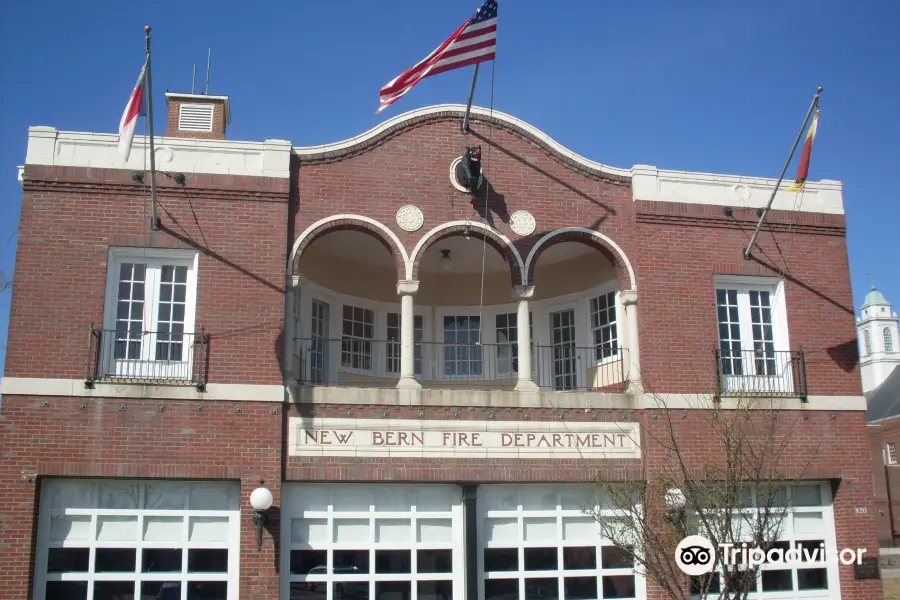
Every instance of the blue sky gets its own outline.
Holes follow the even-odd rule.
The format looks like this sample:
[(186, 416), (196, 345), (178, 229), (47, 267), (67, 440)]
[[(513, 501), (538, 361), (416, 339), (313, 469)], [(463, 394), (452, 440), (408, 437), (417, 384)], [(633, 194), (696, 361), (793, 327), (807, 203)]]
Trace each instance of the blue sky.
[[(834, 0), (761, 0), (744, 3), (698, 0), (688, 2), (580, 0), (565, 2), (500, 0), (494, 107), (533, 124), (569, 148), (596, 161), (620, 167), (651, 163), (661, 168), (773, 177), (777, 176), (817, 85), (826, 87), (809, 178), (843, 180), (855, 304), (859, 306), (874, 272), (879, 287), (900, 311), (898, 231), (900, 207), (898, 98), (900, 94), (900, 3), (895, 0), (838, 1)], [(346, 0), (342, 2), (276, 1), (249, 4), (235, 0), (126, 2), (107, 0), (89, 2), (0, 3), (0, 89), (4, 90), (0, 122), (0, 271), (12, 275), (21, 195), (15, 168), (24, 161), (28, 125), (48, 125), (67, 130), (114, 132), (143, 60), (143, 25), (153, 25), (153, 74), (158, 134), (164, 126), (164, 91), (190, 91), (192, 65), (196, 63), (201, 90), (208, 47), (213, 53), (210, 93), (232, 96), (231, 139), (287, 139), (298, 145), (320, 144), (353, 136), (396, 114), (424, 105), (465, 101), (472, 72), (467, 68), (428, 79), (379, 116), (375, 114), (380, 86), (426, 55), (478, 7), (480, 0)], [(10, 298), (0, 294), (0, 374), (2, 370)], [(488, 105), (490, 68), (483, 69), (475, 103)]]

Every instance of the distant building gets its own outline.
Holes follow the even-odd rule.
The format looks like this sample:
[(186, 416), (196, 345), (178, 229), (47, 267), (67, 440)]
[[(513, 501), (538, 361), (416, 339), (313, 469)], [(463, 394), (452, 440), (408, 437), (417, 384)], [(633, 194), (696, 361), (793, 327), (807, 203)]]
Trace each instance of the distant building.
[(892, 311), (891, 304), (880, 291), (873, 287), (866, 295), (861, 309), (861, 313), (857, 318), (857, 327), (860, 346), (860, 367), (863, 391), (866, 395), (883, 383), (900, 363), (900, 339), (898, 339), (898, 314)]
[(871, 457), (874, 472), (878, 535), (883, 546), (893, 546), (900, 542), (900, 473), (898, 455), (900, 448), (900, 367), (900, 340), (898, 336), (898, 314), (892, 311), (891, 303), (874, 286), (866, 295), (857, 320), (857, 328), (859, 333), (861, 373), (864, 393), (866, 394)]

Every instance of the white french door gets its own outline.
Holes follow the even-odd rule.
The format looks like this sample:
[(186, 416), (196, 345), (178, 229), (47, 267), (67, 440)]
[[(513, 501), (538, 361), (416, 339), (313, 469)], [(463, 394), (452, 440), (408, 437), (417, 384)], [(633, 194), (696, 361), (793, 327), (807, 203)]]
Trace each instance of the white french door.
[(107, 296), (114, 299), (114, 306), (108, 307), (106, 329), (101, 337), (103, 366), (106, 375), (121, 378), (172, 380), (191, 379), (193, 366), (195, 334), (194, 329), (194, 315), (196, 276), (192, 261), (169, 258), (159, 259), (144, 256), (123, 259), (110, 263), (116, 274), (109, 279), (116, 292)]

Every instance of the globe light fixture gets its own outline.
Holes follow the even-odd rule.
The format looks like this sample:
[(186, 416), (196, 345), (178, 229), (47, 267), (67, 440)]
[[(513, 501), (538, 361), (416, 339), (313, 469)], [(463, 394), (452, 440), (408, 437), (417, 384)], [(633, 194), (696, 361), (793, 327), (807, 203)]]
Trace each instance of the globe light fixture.
[(250, 495), (250, 502), (251, 506), (254, 510), (253, 520), (257, 527), (257, 534), (258, 550), (261, 550), (263, 531), (267, 518), (266, 512), (273, 504), (274, 498), (271, 492), (267, 488), (261, 487), (254, 490)]

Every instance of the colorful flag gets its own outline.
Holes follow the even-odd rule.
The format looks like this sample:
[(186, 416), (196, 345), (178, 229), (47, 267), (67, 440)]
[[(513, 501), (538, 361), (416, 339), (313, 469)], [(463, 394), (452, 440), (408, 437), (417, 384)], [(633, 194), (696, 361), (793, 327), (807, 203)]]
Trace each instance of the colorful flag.
[(376, 113), (380, 112), (408, 92), (413, 86), (426, 77), (459, 68), (495, 59), (498, 0), (486, 0), (482, 6), (468, 19), (445, 41), (423, 60), (388, 83), (380, 91), (380, 106)]
[(119, 153), (126, 162), (128, 161), (136, 127), (138, 117), (142, 115), (146, 114), (144, 104), (144, 89), (147, 65), (145, 64), (141, 71), (135, 87), (130, 97), (120, 121), (118, 140)]
[(819, 113), (819, 109), (817, 108), (809, 128), (806, 138), (801, 157), (795, 182), (788, 188), (784, 191), (791, 192), (796, 192), (803, 189), (808, 176), (809, 164), (814, 138), (816, 134)]

